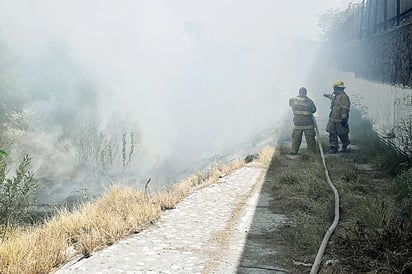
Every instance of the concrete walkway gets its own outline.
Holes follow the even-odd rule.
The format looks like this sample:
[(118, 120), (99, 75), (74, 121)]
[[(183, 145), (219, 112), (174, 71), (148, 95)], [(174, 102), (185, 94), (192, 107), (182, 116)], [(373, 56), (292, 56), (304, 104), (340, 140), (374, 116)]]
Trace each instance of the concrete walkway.
[(94, 254), (90, 257), (65, 266), (55, 273), (181, 273), (236, 273), (248, 232), (248, 228), (253, 217), (263, 177), (263, 169), (251, 166), (246, 166), (225, 177), (218, 183), (197, 191), (182, 201), (175, 209), (163, 212), (161, 219), (155, 225), (132, 237), (122, 241)]

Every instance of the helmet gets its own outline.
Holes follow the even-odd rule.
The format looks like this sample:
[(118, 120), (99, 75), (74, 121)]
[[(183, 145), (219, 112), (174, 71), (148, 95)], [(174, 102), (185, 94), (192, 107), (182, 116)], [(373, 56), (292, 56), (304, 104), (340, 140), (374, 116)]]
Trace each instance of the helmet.
[(305, 87), (301, 87), (299, 90), (299, 94), (302, 95), (306, 95), (307, 93), (307, 91)]
[(339, 80), (335, 80), (333, 84), (333, 87), (344, 88), (345, 88), (343, 81)]

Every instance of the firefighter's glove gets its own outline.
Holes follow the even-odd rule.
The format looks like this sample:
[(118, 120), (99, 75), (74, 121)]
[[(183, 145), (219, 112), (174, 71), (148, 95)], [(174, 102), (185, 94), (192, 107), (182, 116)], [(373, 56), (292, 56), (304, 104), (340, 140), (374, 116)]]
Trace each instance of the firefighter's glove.
[(348, 120), (346, 119), (342, 119), (341, 124), (343, 127), (348, 127)]

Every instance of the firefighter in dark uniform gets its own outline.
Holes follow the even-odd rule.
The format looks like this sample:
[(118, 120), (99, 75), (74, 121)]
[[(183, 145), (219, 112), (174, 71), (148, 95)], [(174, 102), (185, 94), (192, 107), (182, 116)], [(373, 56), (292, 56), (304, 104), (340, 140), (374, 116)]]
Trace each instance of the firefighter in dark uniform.
[(307, 145), (309, 151), (316, 152), (315, 130), (314, 125), (313, 115), (316, 111), (316, 107), (313, 101), (307, 96), (307, 89), (303, 87), (299, 89), (299, 94), (297, 97), (289, 99), (289, 105), (292, 109), (294, 116), (293, 120), (294, 124), (294, 128), (292, 134), (292, 148), (290, 154), (295, 155), (297, 154), (302, 141), (302, 135), (305, 134), (305, 138)]
[(328, 124), (326, 129), (329, 134), (329, 141), (330, 145), (331, 153), (337, 153), (339, 149), (338, 136), (342, 143), (341, 152), (348, 152), (348, 148), (347, 148), (350, 143), (349, 136), (349, 127), (348, 123), (350, 106), (350, 100), (348, 96), (345, 92), (345, 88), (344, 83), (340, 80), (336, 80), (333, 85), (334, 92), (331, 94), (325, 94), (323, 95), (331, 100), (331, 111), (330, 111)]

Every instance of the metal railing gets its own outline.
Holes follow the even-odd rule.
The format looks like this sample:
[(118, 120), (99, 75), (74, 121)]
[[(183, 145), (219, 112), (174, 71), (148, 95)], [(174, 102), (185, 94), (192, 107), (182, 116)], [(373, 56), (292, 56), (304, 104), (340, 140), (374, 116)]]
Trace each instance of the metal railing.
[(381, 33), (383, 33), (407, 24), (412, 23), (412, 0), (363, 0), (357, 7), (353, 9), (352, 13), (334, 35), (339, 36), (341, 41), (343, 37), (347, 41), (364, 38)]

